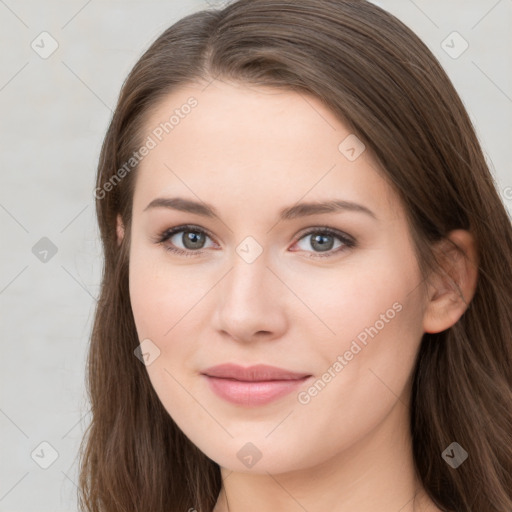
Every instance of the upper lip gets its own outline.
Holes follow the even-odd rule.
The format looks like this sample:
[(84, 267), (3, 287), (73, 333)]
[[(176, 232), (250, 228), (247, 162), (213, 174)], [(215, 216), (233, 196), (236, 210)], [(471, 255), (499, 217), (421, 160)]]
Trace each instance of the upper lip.
[(259, 381), (282, 380), (298, 380), (310, 376), (310, 374), (293, 372), (278, 367), (261, 364), (248, 367), (244, 367), (231, 363), (227, 363), (211, 367), (201, 372), (203, 374), (212, 377), (234, 379), (242, 381)]

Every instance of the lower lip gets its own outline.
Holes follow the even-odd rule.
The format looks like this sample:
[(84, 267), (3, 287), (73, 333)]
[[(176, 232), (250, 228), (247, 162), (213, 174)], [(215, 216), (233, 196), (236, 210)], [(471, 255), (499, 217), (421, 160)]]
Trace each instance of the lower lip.
[(301, 379), (291, 380), (261, 381), (256, 382), (242, 381), (231, 379), (212, 377), (205, 375), (211, 390), (220, 397), (234, 404), (248, 406), (255, 406), (267, 404), (296, 390), (311, 377), (305, 377)]

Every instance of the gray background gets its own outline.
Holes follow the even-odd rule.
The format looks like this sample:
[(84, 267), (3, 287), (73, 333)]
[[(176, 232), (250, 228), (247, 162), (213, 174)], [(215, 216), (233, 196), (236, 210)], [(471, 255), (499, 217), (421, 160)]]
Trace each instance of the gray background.
[[(1, 134), (0, 168), (2, 183), (0, 190), (1, 261), (0, 280), (0, 326), (2, 339), (0, 413), (0, 512), (76, 511), (77, 448), (90, 417), (84, 389), (85, 355), (99, 283), (102, 257), (94, 215), (93, 191), (96, 165), (101, 143), (123, 80), (140, 55), (160, 33), (178, 19), (191, 12), (221, 4), (212, 0), (122, 1), (118, 0), (44, 1), (0, 0), (0, 36), (1, 50), (0, 83)], [(507, 207), (512, 210), (511, 132), (512, 116), (511, 30), (512, 0), (381, 0), (375, 2), (399, 17), (427, 43), (450, 75), (471, 116)], [(43, 59), (40, 54), (51, 49), (52, 40), (41, 32), (47, 31), (59, 46), (53, 54)], [(454, 30), (470, 45), (457, 59), (445, 52), (460, 53), (465, 43)]]

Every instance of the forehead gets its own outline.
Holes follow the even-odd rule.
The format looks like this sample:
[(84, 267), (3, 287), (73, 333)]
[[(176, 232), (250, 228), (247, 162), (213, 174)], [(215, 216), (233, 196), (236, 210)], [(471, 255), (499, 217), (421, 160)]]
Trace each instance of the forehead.
[[(335, 153), (337, 149), (336, 140), (347, 131), (336, 118), (317, 98), (288, 90), (225, 82), (215, 80), (208, 84), (190, 84), (174, 91), (153, 108), (146, 122), (146, 129), (148, 133), (164, 124), (172, 118), (172, 132), (162, 134), (165, 139), (175, 139), (186, 138), (193, 134), (200, 139), (201, 144), (196, 146), (196, 151), (213, 153), (213, 149), (229, 150), (228, 156), (237, 155), (237, 148), (246, 160), (249, 156), (247, 151), (256, 152), (260, 160), (264, 156), (263, 151), (272, 150), (274, 158), (287, 149), (300, 150), (304, 154), (311, 154), (316, 147), (316, 157), (321, 152)], [(318, 137), (327, 138), (322, 146), (318, 147)], [(197, 106), (188, 108), (192, 97)]]
[(317, 97), (287, 90), (222, 82), (216, 80), (209, 84), (189, 84), (174, 91), (153, 108), (146, 120), (144, 137), (153, 139), (154, 147), (141, 162), (137, 174), (136, 196), (149, 201), (160, 192), (185, 192), (215, 203), (215, 195), (224, 201), (226, 196), (252, 198), (279, 205), (297, 202), (301, 197), (312, 200), (342, 197), (363, 202), (371, 200), (377, 209), (396, 208), (396, 197), (382, 176), (382, 171), (365, 149), (355, 161), (346, 150), (353, 146), (358, 153), (362, 148), (353, 133)]

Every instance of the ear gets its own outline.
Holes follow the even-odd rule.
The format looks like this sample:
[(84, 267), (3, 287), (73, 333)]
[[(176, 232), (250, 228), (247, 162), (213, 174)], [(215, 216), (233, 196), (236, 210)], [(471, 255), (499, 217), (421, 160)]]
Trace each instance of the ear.
[(124, 238), (125, 230), (120, 213), (117, 216), (117, 223), (116, 228), (117, 240), (118, 246), (119, 246)]
[(469, 231), (457, 230), (450, 233), (447, 240), (443, 240), (436, 249), (440, 253), (438, 257), (441, 263), (441, 268), (430, 279), (428, 283), (428, 300), (423, 320), (423, 328), (426, 333), (438, 333), (448, 329), (457, 323), (468, 308), (475, 294), (478, 277), (478, 252), (474, 237)]

